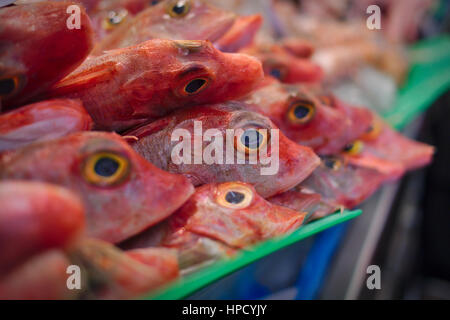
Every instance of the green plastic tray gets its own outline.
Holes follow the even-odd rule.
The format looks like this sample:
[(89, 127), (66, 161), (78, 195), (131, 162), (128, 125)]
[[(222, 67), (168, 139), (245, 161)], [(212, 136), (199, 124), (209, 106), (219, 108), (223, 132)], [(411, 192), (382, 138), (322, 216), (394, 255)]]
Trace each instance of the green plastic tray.
[(361, 210), (345, 211), (342, 213), (337, 213), (305, 225), (285, 237), (272, 239), (261, 243), (245, 250), (240, 251), (237, 255), (232, 258), (219, 261), (214, 264), (197, 271), (195, 273), (179, 279), (159, 291), (144, 297), (144, 299), (149, 299), (170, 300), (181, 299), (193, 293), (207, 285), (247, 265), (267, 255), (330, 227), (356, 217), (361, 214)]
[[(450, 87), (450, 36), (447, 35), (421, 42), (414, 45), (409, 51), (411, 66), (407, 81), (404, 86), (399, 92), (393, 109), (383, 114), (386, 120), (397, 129), (401, 129), (432, 104), (435, 99)], [(246, 250), (241, 251), (234, 257), (230, 259), (219, 261), (196, 272), (173, 282), (159, 291), (146, 295), (143, 299), (181, 299), (233, 272), (253, 262), (278, 250), (333, 226), (356, 217), (361, 214), (360, 210), (337, 213), (306, 225), (287, 236), (266, 241)]]

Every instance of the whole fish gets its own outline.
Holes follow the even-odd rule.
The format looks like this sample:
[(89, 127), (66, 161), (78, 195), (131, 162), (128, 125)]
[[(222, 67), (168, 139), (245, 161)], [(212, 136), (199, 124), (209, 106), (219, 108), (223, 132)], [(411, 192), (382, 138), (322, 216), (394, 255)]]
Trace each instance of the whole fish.
[(185, 177), (165, 172), (157, 168), (137, 154), (122, 137), (112, 133), (92, 132), (83, 132), (73, 134), (54, 140), (34, 143), (19, 149), (3, 153), (0, 158), (0, 179), (15, 179), (32, 180), (52, 183), (63, 186), (80, 196), (86, 209), (87, 235), (111, 242), (119, 242), (141, 231), (167, 217), (185, 202), (193, 192), (193, 187)]
[(220, 53), (209, 41), (187, 41), (151, 40), (136, 46), (110, 51), (102, 56), (89, 59), (73, 73), (55, 85), (48, 96), (80, 99), (99, 129), (123, 130), (153, 119), (161, 117), (173, 110), (181, 107), (207, 103), (217, 103), (243, 96), (252, 90), (263, 75), (261, 64), (256, 58), (240, 54)]
[(14, 149), (36, 141), (41, 141), (55, 139), (75, 132), (88, 131), (93, 127), (93, 121), (80, 102), (75, 100), (52, 100), (40, 102), (22, 107), (0, 115), (0, 152), (6, 150)]
[(219, 184), (208, 184), (197, 188), (195, 194), (170, 218), (158, 226), (154, 227), (132, 239), (126, 243), (126, 247), (143, 248), (159, 245), (179, 249), (180, 267), (184, 268), (189, 267), (209, 259), (215, 259), (233, 254), (237, 249), (246, 247), (261, 241), (291, 232), (300, 227), (306, 214), (272, 204), (260, 196), (251, 185), (240, 182), (228, 182)]
[(254, 56), (261, 60), (264, 70), (266, 76), (271, 76), (285, 83), (316, 83), (321, 81), (323, 74), (321, 67), (309, 59), (295, 56), (279, 45), (275, 44), (265, 45), (267, 44), (258, 44), (242, 50), (240, 52)]
[[(229, 30), (232, 26), (236, 17), (234, 13), (222, 10), (215, 7), (202, 0), (165, 0), (141, 12), (133, 18), (125, 21), (119, 25), (97, 45), (93, 51), (94, 56), (101, 54), (106, 50), (121, 48), (135, 45), (153, 39), (188, 40), (208, 40), (212, 42), (216, 41)], [(113, 24), (121, 18), (113, 19)]]
[(68, 245), (78, 237), (84, 228), (84, 208), (81, 201), (76, 195), (62, 187), (46, 183), (25, 181), (1, 181), (0, 186), (0, 249), (2, 253), (0, 259), (0, 279), (4, 277), (12, 270), (32, 257), (52, 248), (60, 248)]
[(84, 9), (80, 9), (80, 29), (69, 29), (67, 22), (70, 16), (67, 12), (67, 8), (76, 3), (70, 2), (40, 2), (0, 8), (0, 103), (3, 109), (9, 109), (16, 107), (42, 92), (75, 69), (86, 57), (92, 48), (92, 39), (93, 31), (88, 17)]
[(431, 162), (435, 148), (429, 145), (409, 139), (393, 129), (385, 122), (374, 114), (374, 122), (368, 131), (358, 140), (348, 145), (342, 153), (349, 162), (358, 165), (369, 167), (390, 175), (395, 179), (401, 176), (404, 172), (422, 167)]
[(346, 145), (361, 136), (370, 126), (372, 122), (372, 114), (367, 110), (360, 108), (355, 108), (345, 105), (335, 98), (332, 105), (313, 91), (306, 87), (298, 85), (290, 85), (282, 84), (274, 78), (266, 77), (255, 90), (243, 99), (249, 105), (252, 110), (263, 114), (271, 119), (287, 137), (299, 144), (313, 148), (318, 154), (332, 154), (340, 152)]
[[(268, 197), (287, 190), (304, 180), (314, 169), (320, 163), (319, 159), (310, 148), (299, 145), (286, 138), (269, 119), (257, 113), (246, 110), (247, 106), (241, 102), (229, 102), (223, 104), (200, 106), (174, 112), (167, 117), (127, 132), (127, 135), (136, 137), (136, 141), (131, 142), (134, 149), (146, 159), (161, 169), (171, 172), (183, 174), (189, 177), (195, 186), (210, 183), (233, 181), (240, 181), (252, 184), (261, 196)], [(186, 145), (176, 136), (180, 131), (186, 134), (187, 150), (178, 150), (181, 144)], [(207, 138), (208, 131), (214, 133), (214, 138)], [(244, 161), (238, 163), (239, 155)], [(251, 155), (256, 161), (250, 162)], [(265, 159), (262, 153), (265, 149), (266, 153)], [(179, 153), (183, 153), (180, 159)], [(200, 157), (199, 161), (195, 160)]]

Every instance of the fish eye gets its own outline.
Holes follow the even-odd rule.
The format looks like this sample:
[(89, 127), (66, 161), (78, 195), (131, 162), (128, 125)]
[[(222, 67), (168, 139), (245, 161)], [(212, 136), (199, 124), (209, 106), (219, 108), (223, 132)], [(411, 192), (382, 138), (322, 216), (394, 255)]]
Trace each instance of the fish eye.
[(0, 98), (4, 98), (15, 94), (18, 92), (20, 85), (20, 77), (18, 76), (11, 76), (13, 77), (0, 78)]
[(367, 141), (371, 140), (375, 140), (379, 135), (381, 131), (381, 126), (382, 128), (380, 121), (375, 120), (370, 126), (367, 130), (361, 137), (362, 140), (366, 140)]
[(358, 140), (357, 140), (352, 143), (349, 144), (344, 147), (343, 152), (349, 155), (357, 155), (361, 153), (364, 145), (362, 141)]
[(268, 138), (267, 129), (250, 128), (245, 130), (236, 137), (236, 143), (235, 143), (237, 150), (242, 152), (246, 154), (252, 154), (257, 152), (263, 147), (267, 145)]
[(116, 185), (124, 181), (130, 171), (130, 165), (129, 160), (125, 157), (116, 153), (106, 151), (104, 152), (99, 152), (89, 156), (83, 164), (82, 173), (85, 180), (94, 185), (104, 187)]
[(324, 157), (322, 160), (322, 164), (323, 162), (324, 166), (335, 171), (339, 169), (342, 165), (342, 163), (340, 159), (333, 157)]
[(313, 102), (306, 100), (302, 100), (298, 101), (292, 102), (287, 115), (289, 121), (295, 124), (306, 124), (314, 117), (316, 109), (315, 105)]
[(287, 73), (286, 68), (282, 65), (278, 63), (271, 61), (267, 61), (263, 63), (264, 65), (263, 67), (266, 75), (269, 75), (281, 81), (285, 79)]
[(126, 9), (122, 9), (118, 11), (110, 11), (107, 16), (104, 20), (102, 24), (103, 28), (106, 30), (111, 30), (115, 28), (125, 21), (128, 15), (128, 11)]
[(190, 9), (190, 1), (186, 0), (179, 0), (175, 1), (170, 2), (167, 10), (169, 15), (174, 18), (179, 18), (183, 17), (189, 13)]
[(205, 89), (209, 83), (209, 80), (205, 78), (196, 78), (192, 80), (191, 80), (184, 86), (183, 93), (187, 95), (193, 95), (198, 93)]
[(232, 209), (242, 209), (248, 207), (251, 203), (253, 199), (253, 191), (248, 187), (242, 184), (233, 182), (231, 183), (225, 183), (219, 186), (219, 191), (216, 200), (221, 206)]

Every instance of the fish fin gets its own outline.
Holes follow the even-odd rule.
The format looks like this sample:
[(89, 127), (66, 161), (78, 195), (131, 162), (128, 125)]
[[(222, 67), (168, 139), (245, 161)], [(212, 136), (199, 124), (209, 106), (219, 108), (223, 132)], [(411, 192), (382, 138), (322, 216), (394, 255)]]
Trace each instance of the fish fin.
[(87, 68), (78, 72), (76, 71), (72, 73), (68, 76), (55, 84), (51, 90), (51, 95), (59, 95), (78, 91), (88, 87), (92, 86), (93, 83), (97, 83), (107, 81), (112, 78), (112, 76), (118, 72), (119, 66), (117, 62), (112, 61), (108, 61), (91, 68)]

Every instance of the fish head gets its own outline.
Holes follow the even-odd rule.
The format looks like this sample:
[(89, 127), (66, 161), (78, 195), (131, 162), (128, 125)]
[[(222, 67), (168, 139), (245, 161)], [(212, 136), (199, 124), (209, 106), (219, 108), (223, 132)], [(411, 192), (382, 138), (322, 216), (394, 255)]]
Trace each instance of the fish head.
[(339, 152), (347, 143), (352, 141), (347, 139), (347, 133), (352, 131), (353, 122), (349, 121), (345, 113), (324, 103), (319, 96), (304, 86), (283, 84), (272, 78), (266, 78), (260, 86), (245, 98), (245, 102), (255, 107), (255, 111), (261, 112), (275, 122), (286, 136), (297, 143), (312, 148), (320, 154), (334, 152)]
[(260, 46), (254, 46), (244, 50), (243, 52), (253, 55), (259, 58), (262, 62), (265, 75), (273, 77), (284, 83), (315, 83), (321, 81), (323, 74), (322, 69), (311, 60), (294, 56), (278, 45), (272, 45), (268, 46), (262, 45)]
[[(171, 238), (177, 237), (181, 231), (195, 234), (202, 237), (207, 237), (224, 243), (228, 246), (241, 248), (259, 241), (282, 235), (293, 231), (302, 224), (305, 214), (287, 208), (272, 204), (259, 195), (252, 185), (240, 182), (229, 182), (218, 184), (208, 184), (197, 188), (195, 194), (170, 219), (170, 225), (173, 232)], [(176, 240), (168, 238), (167, 242)]]
[(193, 187), (185, 177), (165, 172), (157, 168), (138, 155), (122, 137), (112, 133), (90, 132), (74, 133), (56, 140), (33, 144), (3, 155), (0, 161), (0, 178), (32, 180), (48, 182), (64, 186), (80, 196), (86, 209), (87, 235), (113, 242), (121, 241), (164, 219), (177, 209), (193, 193)]
[(126, 21), (122, 22), (129, 11), (125, 9), (117, 11), (117, 19), (118, 23), (114, 25), (114, 17), (111, 23), (107, 16), (105, 21), (104, 15), (109, 13), (104, 11), (102, 23), (103, 28), (114, 30), (100, 42), (94, 51), (96, 53), (106, 50), (125, 47), (137, 44), (152, 39), (191, 40), (203, 40), (216, 41), (231, 28), (236, 17), (234, 13), (219, 9), (202, 0), (164, 0), (142, 11), (134, 17)]
[(3, 108), (14, 108), (35, 95), (44, 91), (73, 70), (82, 62), (92, 48), (92, 29), (89, 18), (84, 9), (77, 6), (80, 10), (80, 29), (68, 29), (68, 20), (70, 16), (67, 12), (68, 8), (76, 3), (68, 2), (40, 2), (38, 3), (22, 4), (1, 8), (0, 14), (0, 99)]
[(433, 147), (429, 145), (409, 139), (393, 129), (378, 116), (374, 115), (374, 120), (368, 130), (355, 142), (350, 144), (345, 148), (343, 153), (349, 162), (352, 163), (369, 167), (384, 173), (390, 176), (392, 180), (396, 179), (402, 175), (405, 171), (412, 170), (426, 165), (431, 162), (434, 151)]
[(376, 170), (369, 168), (348, 163), (344, 158), (337, 156), (327, 156), (322, 158), (321, 165), (317, 167), (315, 171), (300, 185), (320, 194), (325, 202), (332, 205), (335, 208), (341, 207), (348, 208), (352, 208), (358, 205), (375, 192), (382, 183), (388, 180), (388, 176)]
[(347, 104), (319, 86), (306, 86), (303, 88), (318, 99), (322, 106), (326, 107), (329, 112), (332, 108), (336, 112), (340, 113), (339, 125), (341, 126), (341, 131), (339, 135), (331, 135), (332, 139), (329, 139), (327, 143), (315, 148), (316, 152), (322, 155), (331, 155), (340, 153), (346, 146), (356, 140), (362, 135), (369, 131), (374, 120), (374, 116), (372, 112), (365, 108)]
[(127, 133), (138, 138), (133, 144), (135, 150), (157, 166), (165, 170), (187, 175), (195, 185), (199, 185), (216, 182), (241, 181), (254, 185), (258, 193), (266, 197), (288, 190), (306, 178), (319, 163), (319, 159), (310, 148), (299, 145), (290, 140), (266, 117), (257, 113), (247, 110), (246, 105), (241, 102), (230, 102), (223, 104), (201, 106), (178, 111), (165, 118)]
[(150, 99), (160, 101), (164, 105), (181, 106), (223, 102), (243, 96), (252, 90), (263, 77), (261, 65), (257, 59), (243, 54), (223, 53), (216, 49), (210, 41), (185, 40), (175, 41), (161, 40), (158, 45), (154, 45), (158, 41), (150, 41), (142, 45), (143, 50), (147, 44), (152, 47), (152, 53), (149, 59), (157, 59), (153, 67), (163, 71), (158, 72), (145, 70), (137, 76), (135, 80), (131, 81), (130, 86), (126, 85), (124, 90), (129, 90), (133, 95), (140, 96), (136, 92), (136, 88), (143, 90), (154, 89)]

